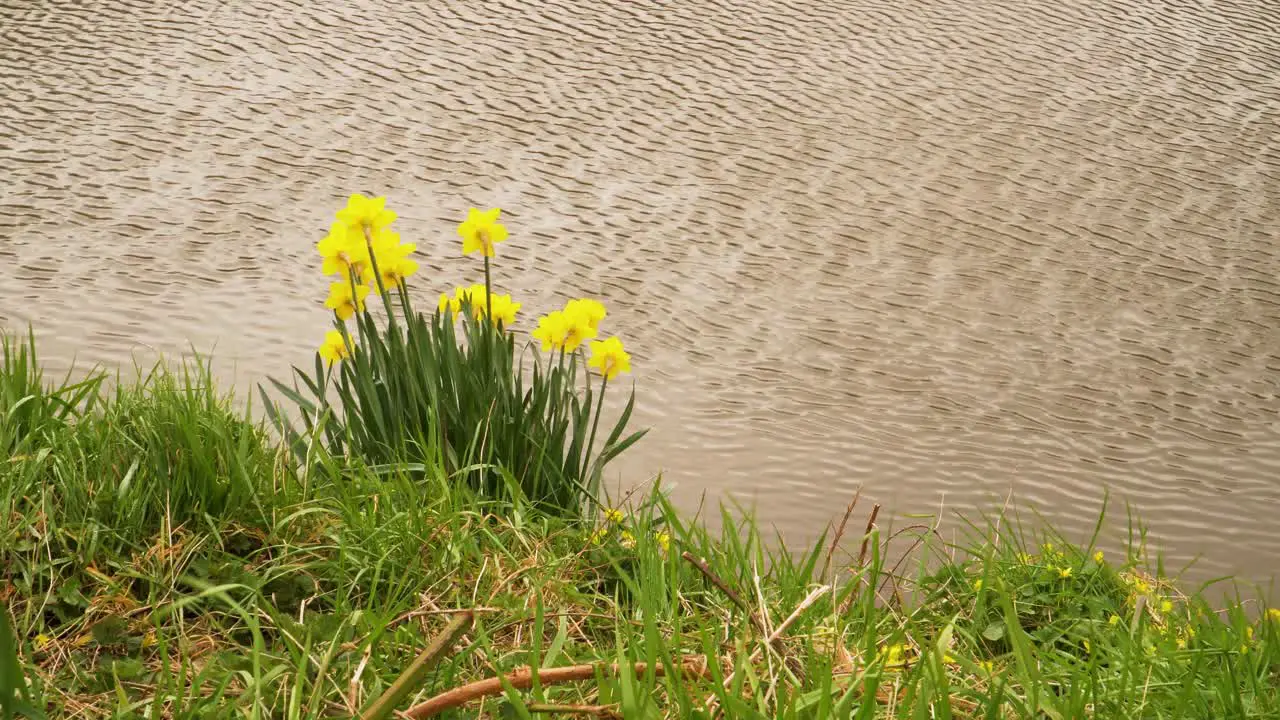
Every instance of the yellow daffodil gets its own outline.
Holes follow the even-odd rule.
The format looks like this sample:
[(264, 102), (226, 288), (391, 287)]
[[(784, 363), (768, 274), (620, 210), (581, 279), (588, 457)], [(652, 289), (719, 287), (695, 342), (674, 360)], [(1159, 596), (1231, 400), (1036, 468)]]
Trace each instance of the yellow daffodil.
[(654, 534), (655, 540), (660, 548), (664, 553), (669, 551), (671, 539), (669, 534), (665, 532), (659, 531)]
[(624, 349), (622, 342), (616, 337), (611, 337), (603, 341), (592, 341), (591, 346), (591, 357), (588, 363), (589, 366), (598, 370), (605, 380), (611, 380), (619, 374), (630, 372), (630, 356)]
[(401, 285), (405, 279), (418, 270), (418, 263), (408, 256), (416, 250), (416, 244), (401, 243), (398, 234), (387, 230), (375, 236), (373, 243), (373, 258), (376, 262), (379, 278), (369, 277), (369, 284), (372, 290), (377, 291), (380, 278), (382, 288), (388, 291)]
[(569, 327), (563, 312), (559, 311), (554, 311), (539, 318), (537, 328), (530, 334), (534, 339), (540, 341), (544, 352), (563, 349), (568, 337)]
[(1100, 565), (1104, 563), (1104, 552), (1100, 550), (1094, 553), (1093, 558), (1096, 563)]
[(607, 312), (603, 304), (593, 299), (583, 298), (568, 301), (564, 309), (564, 314), (571, 317), (576, 316), (591, 329), (593, 337), (598, 328), (599, 323), (607, 316)]
[(447, 314), (451, 316), (456, 316), (460, 309), (459, 303), (455, 297), (451, 297), (446, 293), (441, 293), (438, 304), (438, 309), (441, 314)]
[(622, 546), (629, 549), (635, 547), (635, 539), (633, 534), (630, 531), (624, 530), (619, 534), (619, 541)]
[(624, 520), (624, 515), (620, 510), (612, 508), (607, 508), (604, 512), (605, 521), (610, 524), (619, 524)]
[(1070, 578), (1072, 574), (1072, 569), (1067, 567), (1059, 568), (1059, 572), (1060, 578), (1065, 579)]
[(510, 294), (493, 294), (487, 299), (482, 289), (478, 295), (473, 296), (472, 303), (473, 312), (477, 319), (485, 317), (488, 309), (485, 303), (491, 303), (491, 319), (497, 325), (504, 328), (508, 328), (514, 323), (516, 315), (523, 303), (513, 302)]
[(364, 237), (351, 232), (349, 228), (339, 222), (333, 224), (328, 235), (317, 244), (317, 249), (322, 258), (322, 274), (327, 275), (340, 274), (346, 277), (352, 274), (360, 274), (368, 266), (369, 260), (368, 248)]
[(346, 207), (336, 213), (338, 221), (354, 231), (358, 231), (363, 240), (363, 230), (367, 229), (371, 234), (384, 229), (392, 223), (397, 217), (394, 212), (386, 209), (386, 197), (380, 196), (371, 198), (358, 193), (349, 197)]
[(467, 219), (458, 226), (457, 230), (458, 234), (463, 240), (463, 255), (479, 251), (486, 257), (493, 257), (495, 245), (505, 240), (508, 236), (507, 228), (498, 222), (501, 211), (498, 207), (485, 211), (481, 211), (475, 208), (469, 208)]
[(575, 305), (571, 304), (566, 305), (565, 309), (561, 311), (565, 326), (566, 333), (563, 348), (566, 352), (574, 352), (585, 342), (597, 336), (597, 330), (591, 319), (595, 316), (590, 307), (579, 304)]
[(357, 311), (364, 312), (364, 301), (370, 291), (366, 285), (357, 285), (354, 289), (354, 298), (352, 284), (345, 280), (332, 283), (330, 287), (330, 293), (328, 298), (325, 302), (325, 307), (332, 309), (340, 320), (347, 320)]
[(336, 330), (331, 330), (326, 333), (325, 339), (319, 349), (319, 355), (330, 364), (337, 361), (343, 360), (349, 356), (349, 350), (346, 342), (343, 337), (342, 333)]

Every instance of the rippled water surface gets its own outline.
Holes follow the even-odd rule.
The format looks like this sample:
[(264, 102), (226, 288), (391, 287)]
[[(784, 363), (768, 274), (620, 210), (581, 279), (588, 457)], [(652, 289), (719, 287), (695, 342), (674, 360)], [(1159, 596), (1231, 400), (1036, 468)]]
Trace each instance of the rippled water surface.
[(608, 300), (613, 326), (633, 346), (643, 422), (655, 429), (616, 469), (629, 481), (663, 468), (685, 503), (732, 490), (795, 539), (812, 538), (858, 488), (897, 514), (1000, 504), (1010, 491), (1074, 532), (1089, 526), (1104, 487), (1136, 504), (1173, 560), (1204, 554), (1200, 572), (1240, 571), (1259, 580), (1280, 571), (1280, 419), (1280, 6), (1271, 0), (1032, 0), (576, 2), (303, 2), (299, 0), (0, 0), (0, 322), (11, 328), (34, 322), (50, 359), (129, 363), (132, 354), (210, 348), (242, 386), (308, 359), (326, 324), (313, 246), (349, 191), (389, 194), (403, 233), (428, 251), (424, 295), (476, 274), (458, 258), (451, 227), (470, 205), (503, 207), (514, 237), (501, 248), (501, 283), (537, 312), (583, 290)]

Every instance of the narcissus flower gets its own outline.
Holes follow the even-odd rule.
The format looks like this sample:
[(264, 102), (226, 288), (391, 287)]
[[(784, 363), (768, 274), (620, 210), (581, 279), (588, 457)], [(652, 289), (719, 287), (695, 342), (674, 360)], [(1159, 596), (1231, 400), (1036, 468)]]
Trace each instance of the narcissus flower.
[(418, 270), (418, 263), (408, 256), (417, 249), (415, 244), (401, 242), (398, 234), (385, 230), (373, 238), (373, 258), (376, 262), (379, 277), (369, 277), (368, 281), (371, 289), (377, 291), (380, 278), (382, 288), (388, 291), (402, 284), (404, 280)]
[(371, 233), (383, 230), (393, 222), (397, 217), (394, 212), (386, 209), (386, 198), (382, 196), (371, 198), (358, 193), (349, 197), (346, 207), (338, 211), (336, 215), (339, 222), (363, 235), (362, 231), (367, 228)]
[(619, 374), (630, 372), (630, 356), (625, 350), (620, 339), (616, 337), (611, 337), (603, 341), (593, 341), (590, 346), (591, 357), (588, 363), (589, 367), (596, 368), (606, 380), (611, 380)]
[(472, 307), (474, 315), (478, 319), (485, 317), (489, 310), (487, 306), (491, 302), (491, 318), (496, 325), (506, 328), (513, 324), (517, 313), (521, 307), (523, 303), (513, 302), (510, 294), (493, 294), (487, 299), (483, 290), (481, 292), (472, 296)]
[(485, 211), (481, 211), (475, 208), (470, 208), (467, 219), (458, 225), (457, 233), (463, 240), (463, 255), (479, 251), (486, 257), (493, 257), (495, 245), (505, 240), (508, 235), (507, 228), (498, 222), (501, 211), (498, 207)]
[(578, 318), (590, 328), (593, 334), (598, 330), (599, 323), (606, 317), (607, 312), (603, 304), (593, 299), (582, 298), (568, 301), (564, 309), (565, 315)]
[(317, 244), (317, 249), (323, 259), (322, 274), (326, 275), (339, 274), (345, 276), (362, 273), (369, 263), (369, 255), (365, 238), (352, 232), (347, 226), (339, 222), (332, 225), (329, 234)]
[(319, 348), (319, 355), (330, 364), (349, 357), (349, 350), (342, 334), (336, 330), (332, 330), (326, 333), (325, 339)]
[(353, 288), (350, 282), (345, 280), (331, 283), (329, 296), (325, 303), (325, 307), (332, 309), (340, 320), (348, 320), (356, 311), (363, 312), (365, 306), (364, 300), (370, 292), (369, 288), (364, 285), (358, 285), (354, 287), (355, 292), (353, 297)]
[(554, 311), (539, 318), (537, 328), (530, 334), (534, 339), (540, 341), (542, 346), (542, 351), (558, 350), (564, 348), (569, 332), (569, 324), (561, 311)]

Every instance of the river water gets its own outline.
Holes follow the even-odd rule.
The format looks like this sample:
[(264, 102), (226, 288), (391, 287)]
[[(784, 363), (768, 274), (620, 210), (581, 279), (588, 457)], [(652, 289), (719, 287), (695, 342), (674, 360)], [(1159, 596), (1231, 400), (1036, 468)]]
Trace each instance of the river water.
[(309, 359), (327, 324), (313, 247), (348, 192), (388, 194), (402, 233), (425, 250), (424, 297), (478, 277), (476, 263), (460, 259), (452, 227), (469, 206), (502, 206), (513, 237), (500, 248), (499, 284), (525, 302), (526, 322), (574, 293), (602, 296), (633, 353), (641, 423), (654, 431), (613, 469), (627, 483), (661, 470), (682, 504), (733, 494), (796, 542), (812, 538), (859, 488), (900, 524), (907, 513), (998, 508), (1009, 495), (1075, 534), (1089, 529), (1104, 491), (1133, 502), (1174, 564), (1202, 555), (1195, 577), (1235, 571), (1261, 581), (1280, 570), (1280, 269), (1280, 6), (1271, 0), (568, 1), (482, 3), (265, 0), (0, 0), (0, 323), (12, 329), (34, 323), (53, 366), (214, 349), (219, 368), (243, 387)]

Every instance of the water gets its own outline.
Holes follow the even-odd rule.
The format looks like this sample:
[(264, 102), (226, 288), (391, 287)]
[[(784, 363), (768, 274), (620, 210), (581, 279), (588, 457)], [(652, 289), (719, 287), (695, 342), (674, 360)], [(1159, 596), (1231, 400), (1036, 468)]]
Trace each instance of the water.
[(0, 322), (12, 328), (34, 322), (50, 360), (128, 364), (133, 357), (215, 347), (221, 369), (244, 386), (308, 360), (327, 323), (313, 246), (349, 191), (388, 194), (403, 234), (428, 252), (422, 294), (478, 278), (478, 266), (458, 258), (452, 227), (470, 205), (503, 207), (514, 237), (502, 247), (498, 277), (534, 314), (580, 292), (608, 300), (611, 325), (633, 348), (642, 423), (654, 432), (615, 468), (626, 483), (662, 469), (684, 504), (733, 492), (798, 541), (812, 537), (859, 488), (894, 514), (998, 506), (1010, 492), (1074, 533), (1088, 529), (1104, 488), (1135, 503), (1174, 562), (1200, 555), (1199, 578), (1230, 571), (1263, 580), (1279, 570), (1280, 538), (1271, 525), (1280, 493), (1280, 6), (1268, 0), (1158, 2), (1154, 0), (842, 2), (511, 2), (496, 4), (365, 2), (0, 0)]

